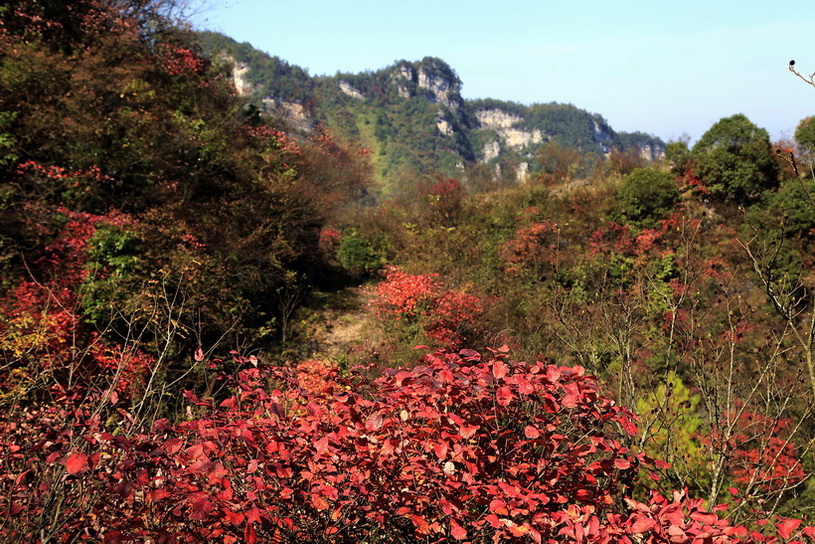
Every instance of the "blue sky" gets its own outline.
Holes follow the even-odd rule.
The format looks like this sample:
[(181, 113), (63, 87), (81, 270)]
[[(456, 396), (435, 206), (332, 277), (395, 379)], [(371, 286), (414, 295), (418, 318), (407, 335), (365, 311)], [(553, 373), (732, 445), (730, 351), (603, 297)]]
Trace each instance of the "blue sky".
[(669, 140), (688, 135), (695, 140), (721, 118), (741, 112), (776, 138), (791, 137), (800, 119), (815, 114), (815, 89), (798, 80), (786, 69), (790, 58), (806, 73), (815, 72), (815, 9), (811, 3), (798, 0), (783, 2), (693, 0), (677, 1), (593, 1), (505, 0), (501, 2), (426, 0), (391, 2), (384, 0), (189, 0), (195, 26), (221, 32), (305, 68), (313, 75), (376, 70), (401, 59), (418, 60), (426, 56), (440, 57), (452, 66), (463, 82), (462, 95), (466, 98), (493, 98), (526, 103), (566, 102), (604, 116), (616, 131), (645, 131)]

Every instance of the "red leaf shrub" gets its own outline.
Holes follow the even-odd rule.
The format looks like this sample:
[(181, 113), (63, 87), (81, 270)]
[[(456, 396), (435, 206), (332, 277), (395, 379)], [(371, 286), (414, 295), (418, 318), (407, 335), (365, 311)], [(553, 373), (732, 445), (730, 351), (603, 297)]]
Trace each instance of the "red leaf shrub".
[[(56, 212), (64, 219), (56, 232), (49, 233), (51, 240), (40, 257), (33, 260), (30, 272), (34, 277), (20, 282), (0, 297), (0, 354), (6, 362), (0, 370), (0, 389), (4, 394), (14, 391), (18, 384), (13, 379), (14, 374), (29, 374), (29, 379), (40, 380), (47, 374), (55, 386), (77, 390), (88, 386), (90, 382), (106, 381), (107, 386), (119, 393), (127, 392), (153, 364), (153, 358), (139, 350), (127, 348), (115, 342), (103, 339), (99, 332), (83, 324), (80, 287), (89, 274), (87, 253), (90, 240), (100, 225), (125, 226), (132, 224), (132, 220), (121, 214), (98, 215), (87, 213), (72, 212), (64, 208), (57, 208)], [(40, 210), (32, 208), (34, 218)]]
[(377, 302), (377, 308), (381, 316), (388, 316), (398, 320), (411, 317), (418, 314), (422, 305), (426, 304), (436, 297), (439, 289), (437, 275), (429, 274), (412, 275), (405, 273), (397, 267), (390, 266), (385, 268), (385, 279), (376, 286)]
[(380, 315), (398, 321), (418, 321), (429, 338), (436, 341), (439, 346), (450, 348), (460, 347), (464, 341), (476, 333), (483, 311), (481, 300), (472, 294), (446, 289), (434, 274), (413, 275), (405, 273), (396, 267), (388, 267), (385, 271), (385, 280), (379, 283), (376, 288), (377, 299), (375, 303)]
[(795, 445), (790, 438), (792, 421), (788, 418), (774, 419), (745, 410), (738, 416), (740, 432), (733, 436), (729, 445), (733, 452), (731, 472), (736, 483), (746, 486), (756, 485), (766, 492), (775, 492), (790, 488), (804, 481), (806, 475)]
[[(377, 380), (337, 378), (320, 389), (302, 387), (292, 369), (256, 367), (250, 359), (237, 359), (246, 368), (227, 380), (232, 393), (218, 401), (184, 394), (197, 416), (176, 424), (160, 419), (150, 432), (116, 436), (86, 407), (30, 411), (17, 424), (6, 420), (0, 448), (5, 461), (0, 478), (0, 509), (7, 514), (0, 533), (7, 540), (19, 537), (47, 517), (48, 498), (61, 495), (64, 519), (52, 521), (54, 542), (80, 538), (110, 542), (139, 541), (174, 542), (414, 542), (420, 538), (439, 542), (468, 539), (472, 542), (560, 542), (683, 543), (775, 542), (777, 537), (754, 534), (704, 509), (703, 502), (678, 492), (670, 499), (655, 493), (644, 503), (631, 498), (632, 471), (652, 466), (652, 461), (625, 446), (636, 429), (633, 415), (600, 393), (598, 382), (581, 369), (508, 360), (504, 349), (485, 359), (472, 350), (426, 355), (422, 365), (410, 370), (388, 370)], [(813, 529), (783, 517), (774, 526), (784, 541)]]
[(560, 251), (560, 227), (550, 220), (541, 222), (534, 222), (517, 230), (513, 238), (507, 241), (501, 249), (501, 256), (508, 263), (510, 271), (517, 271), (523, 268), (530, 268), (540, 274), (542, 266), (556, 267)]

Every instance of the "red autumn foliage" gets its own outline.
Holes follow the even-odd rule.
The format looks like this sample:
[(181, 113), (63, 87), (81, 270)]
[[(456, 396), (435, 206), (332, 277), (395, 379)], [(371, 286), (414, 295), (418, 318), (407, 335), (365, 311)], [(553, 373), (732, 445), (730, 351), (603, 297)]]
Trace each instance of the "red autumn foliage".
[(27, 380), (42, 380), (42, 372), (53, 380), (53, 387), (63, 391), (87, 386), (89, 382), (106, 379), (106, 388), (124, 396), (153, 364), (153, 358), (137, 349), (126, 348), (118, 343), (104, 338), (100, 332), (83, 324), (79, 288), (90, 272), (86, 269), (88, 243), (99, 225), (127, 226), (133, 223), (128, 217), (114, 213), (103, 216), (57, 208), (55, 212), (65, 219), (56, 232), (49, 232), (51, 240), (38, 258), (32, 260), (30, 271), (32, 277), (20, 282), (0, 297), (0, 351), (6, 363), (0, 370), (0, 386), (5, 393), (15, 390), (22, 375)]
[(420, 182), (416, 190), (418, 200), (421, 204), (421, 208), (417, 210), (417, 214), (424, 217), (431, 225), (449, 225), (454, 224), (460, 219), (465, 193), (459, 179), (440, 176)]
[(378, 297), (377, 308), (382, 316), (389, 315), (398, 320), (417, 315), (421, 304), (434, 297), (437, 290), (437, 276), (429, 274), (410, 275), (396, 267), (390, 266), (385, 269), (385, 280), (376, 286), (376, 293)]
[(589, 243), (590, 253), (593, 255), (601, 254), (606, 255), (613, 253), (629, 256), (633, 254), (635, 249), (635, 238), (628, 225), (623, 225), (612, 221), (601, 226), (591, 233), (589, 237)]
[[(322, 388), (301, 388), (302, 373), (283, 368), (255, 366), (248, 358), (235, 361), (245, 367), (226, 383), (232, 392), (218, 400), (184, 394), (197, 416), (175, 425), (160, 419), (150, 432), (115, 434), (76, 396), (62, 396), (41, 411), (31, 410), (16, 422), (3, 417), (0, 509), (6, 513), (0, 532), (5, 540), (17, 539), (36, 523), (51, 522), (52, 542), (80, 539), (109, 542), (357, 542), (378, 539), (389, 542), (448, 541), (492, 542), (751, 543), (779, 541), (732, 524), (679, 491), (670, 498), (655, 493), (644, 503), (630, 498), (632, 477), (638, 470), (664, 466), (625, 446), (636, 431), (634, 416), (601, 394), (596, 380), (581, 369), (512, 361), (501, 348), (485, 359), (472, 350), (432, 354), (413, 370), (390, 370), (374, 381), (333, 377)], [(779, 518), (774, 526), (784, 541), (813, 533), (798, 520)], [(51, 494), (62, 493), (62, 518), (47, 510)], [(134, 421), (121, 411), (122, 422)]]
[(410, 275), (395, 267), (388, 267), (385, 271), (385, 279), (376, 286), (376, 306), (381, 316), (397, 320), (419, 321), (427, 335), (444, 347), (460, 347), (467, 334), (474, 333), (484, 309), (479, 298), (468, 293), (445, 289), (436, 275), (430, 274)]
[(731, 446), (733, 450), (732, 471), (735, 483), (746, 485), (757, 485), (765, 492), (775, 492), (790, 488), (804, 481), (806, 475), (795, 445), (790, 439), (792, 422), (789, 418), (774, 419), (745, 410), (738, 417), (740, 432), (731, 437)]
[(160, 44), (161, 57), (161, 61), (166, 72), (172, 76), (184, 76), (198, 74), (204, 71), (206, 64), (204, 60), (185, 47), (178, 47), (167, 44)]
[(529, 268), (540, 273), (542, 266), (556, 267), (560, 254), (560, 227), (552, 221), (548, 221), (534, 222), (517, 230), (513, 238), (506, 242), (502, 248), (501, 255), (509, 265), (509, 271), (517, 271), (523, 268)]

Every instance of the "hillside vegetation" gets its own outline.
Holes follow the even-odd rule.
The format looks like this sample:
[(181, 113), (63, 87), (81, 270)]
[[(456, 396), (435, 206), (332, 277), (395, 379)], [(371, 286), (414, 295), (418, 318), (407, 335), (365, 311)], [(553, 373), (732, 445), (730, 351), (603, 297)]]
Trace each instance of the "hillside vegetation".
[(198, 35), (203, 48), (233, 67), (242, 92), (252, 104), (267, 114), (302, 130), (310, 130), (317, 122), (329, 128), (336, 137), (372, 149), (376, 176), (387, 192), (397, 192), (430, 172), (460, 178), (467, 187), (478, 190), (488, 183), (514, 182), (547, 169), (535, 158), (551, 144), (580, 151), (583, 161), (571, 167), (585, 175), (598, 160), (613, 152), (651, 159), (659, 158), (665, 146), (659, 138), (641, 133), (616, 133), (600, 115), (589, 113), (572, 105), (552, 103), (528, 106), (494, 99), (466, 100), (461, 97), (462, 82), (453, 69), (441, 59), (429, 57), (416, 62), (401, 60), (389, 67), (360, 74), (338, 73), (332, 76), (310, 76), (300, 68), (217, 33), (203, 32)]
[[(625, 150), (649, 137), (614, 134), (599, 118), (570, 106), (461, 101), (454, 71), (435, 58), (368, 74), (315, 78), (276, 58), (257, 56), (269, 71), (251, 84), (277, 83), (279, 93), (264, 111), (265, 86), (242, 97), (234, 87), (234, 65), (199, 49), (200, 36), (172, 17), (172, 6), (153, 0), (81, 0), (73, 2), (0, 2), (0, 358), (0, 542), (425, 543), (429, 542), (724, 543), (808, 542), (813, 539), (815, 403), (815, 200), (813, 119), (803, 119), (793, 142), (771, 144), (767, 133), (740, 113), (720, 120), (694, 145), (671, 141), (658, 161)], [(536, 131), (556, 136), (512, 151), (531, 168), (523, 184), (495, 178), (495, 164), (516, 168), (506, 154), (486, 163), (478, 150)], [(333, 98), (338, 108), (316, 105), (298, 130), (280, 120), (280, 103)], [(252, 48), (219, 38), (233, 56), (257, 54)], [(387, 176), (391, 198), (378, 198)]]

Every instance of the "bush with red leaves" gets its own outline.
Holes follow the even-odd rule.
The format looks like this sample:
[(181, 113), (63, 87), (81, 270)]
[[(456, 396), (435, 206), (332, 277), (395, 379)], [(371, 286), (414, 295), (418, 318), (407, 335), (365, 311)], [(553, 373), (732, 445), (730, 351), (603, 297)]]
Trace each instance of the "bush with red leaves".
[[(22, 537), (47, 519), (51, 541), (64, 542), (79, 538), (95, 541), (216, 542), (485, 542), (756, 543), (785, 541), (815, 534), (799, 520), (780, 518), (763, 524), (768, 536), (734, 525), (680, 491), (669, 498), (655, 493), (644, 503), (631, 498), (635, 473), (664, 465), (626, 446), (636, 429), (633, 415), (601, 394), (597, 381), (581, 369), (512, 361), (502, 348), (485, 359), (473, 351), (434, 353), (412, 370), (388, 370), (377, 380), (339, 378), (321, 387), (301, 388), (296, 370), (256, 366), (257, 360), (237, 359), (245, 368), (227, 380), (231, 393), (216, 400), (186, 393), (191, 419), (175, 424), (160, 419), (151, 431), (126, 435), (112, 432), (86, 408), (32, 411), (0, 438), (4, 469), (0, 479), (1, 534), (8, 542)], [(60, 501), (60, 520), (48, 508), (56, 496)]]
[(460, 291), (446, 289), (434, 274), (409, 275), (396, 267), (388, 267), (385, 271), (385, 280), (376, 286), (377, 299), (375, 303), (381, 317), (397, 321), (416, 322), (420, 324), (427, 337), (435, 341), (440, 347), (453, 348), (460, 347), (464, 341), (470, 339), (477, 333), (483, 310), (481, 299), (471, 294)]

